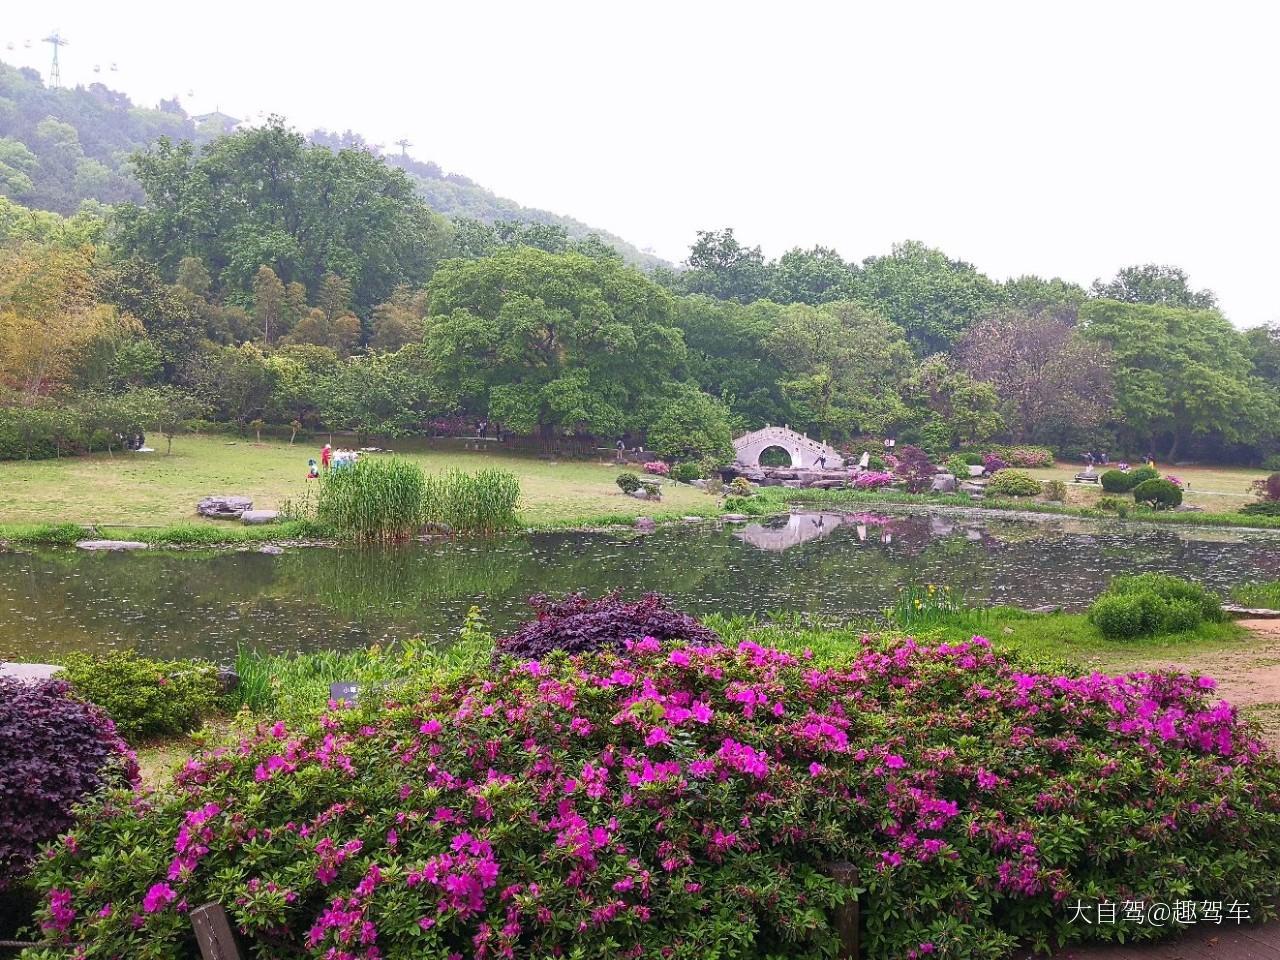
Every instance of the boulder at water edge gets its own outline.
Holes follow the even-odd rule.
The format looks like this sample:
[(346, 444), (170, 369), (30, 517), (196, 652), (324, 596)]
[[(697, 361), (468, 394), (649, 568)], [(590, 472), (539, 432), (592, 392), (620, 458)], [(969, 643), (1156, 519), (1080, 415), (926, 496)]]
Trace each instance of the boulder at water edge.
[(216, 519), (240, 519), (245, 511), (253, 510), (253, 500), (247, 497), (233, 495), (208, 496), (199, 501), (196, 508), (198, 513), (203, 516)]
[(277, 521), (279, 515), (277, 510), (257, 510), (247, 509), (242, 513), (240, 518), (244, 524), (257, 525), (273, 523)]
[(633, 525), (635, 529), (643, 531), (651, 531), (655, 529), (657, 525), (655, 521), (648, 517), (636, 517)]
[(957, 491), (957, 480), (952, 474), (946, 473), (935, 475), (932, 481), (931, 488), (931, 492), (952, 493)]
[(141, 550), (149, 548), (146, 543), (135, 541), (113, 540), (99, 539), (101, 540), (81, 540), (76, 543), (77, 548), (93, 551), (118, 551)]

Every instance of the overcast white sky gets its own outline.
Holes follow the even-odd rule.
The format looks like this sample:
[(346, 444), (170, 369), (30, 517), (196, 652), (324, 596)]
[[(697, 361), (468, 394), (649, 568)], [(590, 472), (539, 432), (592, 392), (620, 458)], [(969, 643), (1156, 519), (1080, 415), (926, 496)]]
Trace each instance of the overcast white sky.
[(48, 70), (48, 46), (37, 41), (57, 26), (72, 43), (62, 51), (64, 84), (103, 79), (145, 104), (177, 93), (191, 113), (220, 108), (242, 118), (275, 111), (303, 130), (352, 128), (373, 142), (413, 141), (411, 151), (527, 205), (570, 214), (679, 262), (698, 229), (734, 225), (740, 238), (776, 255), (793, 245), (829, 244), (852, 260), (887, 251), (894, 240), (923, 239), (999, 278), (1031, 272), (1087, 283), (1132, 262), (1174, 263), (1217, 292), (1228, 315), (1241, 327), (1280, 319), (1275, 269), (1280, 261), (1280, 56), (1280, 5), (1264, 2), (832, 2), (508, 2), (330, 3), (7, 2), (0, 20), (0, 58)]

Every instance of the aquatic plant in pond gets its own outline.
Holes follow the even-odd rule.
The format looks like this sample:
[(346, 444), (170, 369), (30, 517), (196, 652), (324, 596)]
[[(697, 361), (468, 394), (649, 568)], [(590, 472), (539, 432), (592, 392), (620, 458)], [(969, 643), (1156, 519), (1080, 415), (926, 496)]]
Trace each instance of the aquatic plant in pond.
[(906, 956), (929, 943), (937, 957), (995, 960), (1026, 944), (1101, 937), (1154, 938), (1169, 932), (1121, 918), (1108, 930), (1069, 922), (1071, 902), (1129, 898), (1241, 900), (1266, 916), (1280, 887), (1271, 860), (1280, 838), (1280, 768), (1228, 705), (1215, 701), (1212, 682), (1173, 674), (1069, 677), (1038, 674), (993, 653), (986, 642), (883, 645), (864, 637), (845, 660), (832, 666), (758, 645), (671, 645), (644, 638), (622, 653), (502, 663), (492, 670), (424, 683), (376, 709), (330, 710), (314, 722), (262, 724), (236, 748), (195, 757), (176, 777), (174, 789), (143, 800), (120, 794), (88, 813), (67, 844), (37, 868), (49, 937), (84, 943), (85, 960), (123, 955), (148, 960), (173, 957), (188, 934), (190, 904), (221, 901), (250, 941), (285, 957), (467, 956), (694, 957), (829, 957), (836, 947), (831, 913), (850, 892), (823, 875), (823, 863), (846, 860), (860, 870), (869, 956)]
[(487, 468), (471, 473), (452, 469), (436, 476), (428, 477), (424, 491), (422, 514), (425, 522), (441, 524), (458, 533), (489, 535), (516, 529), (519, 525), (517, 510), (520, 498), (520, 480), (512, 473), (505, 470)]
[(421, 467), (409, 461), (397, 458), (363, 458), (355, 463), (332, 469), (322, 477), (316, 507), (317, 520), (335, 529), (340, 535), (367, 542), (405, 540), (416, 534), (422, 526), (426, 479)]

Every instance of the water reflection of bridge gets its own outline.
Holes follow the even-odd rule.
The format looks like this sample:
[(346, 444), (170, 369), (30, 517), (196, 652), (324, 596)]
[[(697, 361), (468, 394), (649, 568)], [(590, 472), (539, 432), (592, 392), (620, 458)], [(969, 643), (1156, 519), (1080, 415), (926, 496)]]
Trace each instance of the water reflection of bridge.
[(735, 536), (758, 549), (779, 552), (795, 547), (801, 544), (829, 536), (837, 529), (850, 521), (850, 516), (838, 513), (796, 513), (762, 523), (752, 523), (735, 531)]

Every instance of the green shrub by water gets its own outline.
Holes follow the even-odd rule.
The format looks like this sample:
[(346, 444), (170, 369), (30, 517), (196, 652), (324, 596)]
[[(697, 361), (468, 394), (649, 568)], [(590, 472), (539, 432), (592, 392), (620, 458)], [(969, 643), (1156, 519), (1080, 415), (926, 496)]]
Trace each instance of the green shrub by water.
[(1003, 469), (996, 472), (987, 485), (986, 492), (993, 494), (1018, 497), (1039, 495), (1042, 491), (1041, 481), (1020, 470)]
[(639, 490), (642, 482), (637, 474), (629, 471), (624, 471), (617, 476), (615, 483), (623, 493), (629, 495)]
[(79, 653), (66, 656), (62, 663), (62, 678), (68, 681), (78, 696), (103, 708), (114, 722), (121, 735), (132, 743), (140, 739), (185, 733), (199, 728), (205, 718), (213, 714), (219, 706), (217, 668), (208, 662), (187, 660), (170, 662), (148, 659), (126, 651), (100, 656)]
[(363, 458), (352, 464), (330, 470), (321, 480), (316, 509), (318, 521), (333, 527), (339, 535), (366, 542), (382, 542), (408, 539), (418, 532), (423, 522), (423, 506), (427, 480), (420, 466), (403, 458)]
[(1182, 490), (1178, 485), (1169, 480), (1157, 477), (1145, 480), (1134, 487), (1133, 494), (1136, 503), (1144, 504), (1156, 510), (1169, 509), (1181, 505), (1183, 498)]
[(1220, 599), (1201, 585), (1168, 575), (1148, 573), (1114, 577), (1107, 589), (1090, 607), (1089, 619), (1107, 639), (1121, 640), (1193, 630), (1204, 622), (1222, 622), (1225, 618)]
[(486, 468), (470, 474), (455, 469), (426, 479), (422, 503), (422, 517), (425, 522), (445, 525), (455, 533), (478, 534), (493, 534), (516, 529), (519, 525), (517, 511), (520, 495), (519, 479), (509, 471)]
[(1134, 474), (1116, 469), (1112, 469), (1101, 474), (1100, 481), (1102, 488), (1109, 493), (1128, 493), (1139, 481), (1134, 481)]
[(1242, 507), (1239, 512), (1243, 515), (1252, 516), (1275, 517), (1280, 518), (1280, 501), (1259, 501), (1257, 502), (1248, 504)]

